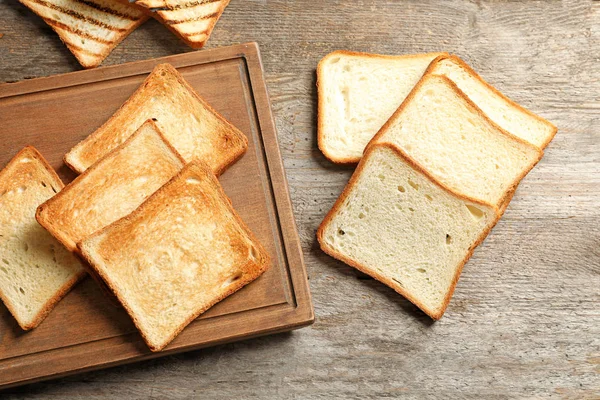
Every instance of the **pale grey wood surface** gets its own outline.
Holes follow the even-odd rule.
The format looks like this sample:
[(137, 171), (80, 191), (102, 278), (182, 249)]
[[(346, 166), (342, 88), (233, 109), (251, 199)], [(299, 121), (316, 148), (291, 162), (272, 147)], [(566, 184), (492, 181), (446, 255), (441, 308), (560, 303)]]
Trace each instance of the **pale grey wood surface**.
[[(463, 0), (413, 1), (338, 1), (232, 0), (208, 43), (208, 48), (250, 41), (260, 44), (316, 311), (316, 324), (300, 331), (258, 339), (29, 386), (0, 393), (1, 398), (76, 398), (87, 399), (204, 398), (461, 398), (470, 399), (541, 398), (600, 399), (600, 2), (588, 0), (540, 1)], [(507, 95), (557, 124), (559, 131), (542, 160), (521, 185), (502, 220), (466, 266), (446, 315), (435, 324), (393, 291), (323, 254), (316, 243), (315, 230), (350, 176), (352, 168), (334, 166), (323, 157), (316, 146), (316, 114), (315, 67), (321, 56), (340, 48), (394, 54), (444, 50), (458, 54)], [(76, 61), (47, 26), (15, 0), (0, 0), (0, 82), (78, 70)], [(108, 65), (191, 51), (156, 21), (149, 21), (121, 44), (103, 64)]]

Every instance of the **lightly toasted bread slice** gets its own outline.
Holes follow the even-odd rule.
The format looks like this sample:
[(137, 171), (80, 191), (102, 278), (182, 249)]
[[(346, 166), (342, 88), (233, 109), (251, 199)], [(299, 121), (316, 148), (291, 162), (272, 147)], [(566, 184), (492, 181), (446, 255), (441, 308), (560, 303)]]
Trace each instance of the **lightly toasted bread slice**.
[(65, 163), (77, 172), (81, 173), (117, 146), (122, 143), (148, 119), (153, 119), (166, 138), (183, 158), (187, 162), (197, 159), (201, 159), (211, 166), (214, 172), (218, 175), (244, 154), (248, 145), (247, 138), (206, 103), (170, 64), (158, 64), (136, 91), (107, 122), (68, 152), (65, 157)]
[(97, 67), (122, 40), (149, 18), (148, 12), (134, 5), (124, 4), (111, 0), (18, 0), (44, 20), (58, 35), (84, 68)]
[(268, 254), (233, 209), (218, 181), (207, 165), (198, 160), (189, 164), (176, 176), (156, 192), (134, 212), (78, 244), (83, 256), (114, 293), (127, 311), (151, 350), (158, 351), (164, 348), (192, 321), (215, 304), (254, 280), (265, 271), (269, 263)]
[(403, 103), (369, 144), (386, 142), (395, 144), (426, 169), (438, 180), (456, 192), (493, 205), (499, 208), (504, 207), (523, 177), (532, 169), (542, 156), (542, 151), (535, 146), (503, 130), (495, 124), (450, 80), (444, 76), (426, 74)]
[(125, 216), (135, 209), (154, 192), (181, 170), (185, 163), (183, 160), (164, 138), (155, 124), (150, 119), (123, 144), (108, 154), (79, 176), (57, 195), (38, 207), (36, 219), (70, 251), (77, 251), (76, 244), (96, 231)]
[(472, 254), (476, 246), (482, 242), (499, 218), (499, 213), (496, 207), (454, 192), (435, 179), (420, 165), (401, 150), (392, 144), (384, 143), (368, 147), (350, 181), (318, 229), (317, 237), (322, 249), (330, 255), (386, 284), (401, 294), (435, 320), (441, 318), (447, 307), (464, 265)]
[(437, 57), (447, 53), (433, 53), (412, 55), (390, 56), (344, 51), (334, 51), (323, 58), (317, 68), (318, 104), (318, 144), (320, 149), (327, 158), (336, 163), (358, 163), (367, 144), (402, 103), (426, 71), (431, 62)]
[(479, 76), (473, 69), (457, 56), (439, 56), (429, 67), (427, 73), (445, 76), (454, 82), (460, 90), (480, 108), (493, 122), (506, 131), (517, 136), (541, 149), (545, 148), (555, 135), (557, 131), (556, 126), (509, 99)]
[(45, 230), (35, 221), (35, 210), (40, 204), (53, 196), (63, 188), (63, 183), (53, 170), (34, 147), (24, 147), (8, 164), (0, 173), (0, 297), (23, 330), (29, 330), (38, 326), (54, 307), (86, 273), (78, 258), (66, 250)]

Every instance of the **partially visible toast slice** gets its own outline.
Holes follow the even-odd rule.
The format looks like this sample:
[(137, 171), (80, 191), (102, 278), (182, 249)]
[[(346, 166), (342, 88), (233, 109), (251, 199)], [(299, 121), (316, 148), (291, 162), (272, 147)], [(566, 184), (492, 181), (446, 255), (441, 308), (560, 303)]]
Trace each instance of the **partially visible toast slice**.
[(542, 149), (551, 141), (557, 132), (557, 128), (550, 122), (538, 116), (509, 99), (496, 89), (485, 81), (471, 68), (462, 60), (456, 56), (443, 56), (437, 58), (431, 65), (427, 73), (446, 76), (456, 84), (460, 90), (466, 94), (492, 121), (506, 131)]
[(386, 142), (395, 144), (426, 169), (438, 180), (455, 191), (498, 207), (503, 207), (521, 180), (539, 160), (543, 154), (541, 150), (529, 143), (503, 130), (487, 118), (484, 113), (447, 78), (443, 76), (427, 74), (421, 80), (402, 105), (369, 144)]
[(90, 68), (98, 66), (120, 42), (136, 28), (149, 18), (148, 13), (136, 6), (121, 3), (114, 0), (18, 0), (44, 20), (58, 35), (84, 68)]
[(200, 158), (209, 165), (216, 174), (220, 174), (246, 151), (248, 144), (247, 138), (206, 103), (170, 64), (161, 64), (156, 66), (152, 72), (137, 90), (105, 124), (69, 151), (65, 157), (65, 162), (75, 171), (81, 173), (113, 149), (122, 143), (148, 119), (154, 120), (166, 138), (187, 162)]
[(76, 251), (76, 243), (133, 211), (154, 192), (175, 175), (185, 164), (183, 160), (164, 138), (154, 123), (150, 119), (124, 143), (99, 161), (68, 185), (63, 191), (40, 206), (37, 211), (36, 219), (69, 250)]
[(67, 251), (45, 230), (35, 220), (36, 209), (40, 204), (53, 196), (63, 188), (63, 184), (54, 171), (33, 147), (26, 147), (18, 153), (0, 173), (0, 297), (23, 330), (30, 330), (39, 325), (54, 307), (86, 273), (77, 257)]
[(323, 58), (317, 68), (318, 104), (318, 144), (320, 149), (327, 158), (336, 163), (357, 163), (360, 159), (364, 149), (368, 143), (401, 104), (421, 78), (433, 60), (444, 53), (436, 53), (396, 56), (389, 56), (343, 51), (334, 51)]
[(447, 307), (463, 267), (477, 245), (481, 243), (499, 218), (498, 209), (493, 206), (454, 192), (436, 180), (422, 167), (401, 150), (391, 144), (385, 143), (368, 147), (350, 181), (339, 198), (318, 229), (317, 237), (322, 249), (327, 253), (384, 283), (405, 297), (434, 319), (440, 319)]
[(135, 3), (149, 8), (155, 12), (154, 17), (162, 23), (189, 46), (196, 49), (202, 48), (209, 38), (215, 25), (231, 0), (201, 0), (191, 1), (139, 0)]
[(134, 212), (93, 235), (78, 245), (84, 257), (122, 303), (152, 351), (159, 351), (169, 343), (193, 320), (212, 306), (260, 276), (268, 267), (269, 257), (265, 250), (235, 212), (216, 178), (207, 165), (197, 161), (189, 164), (176, 176), (156, 192)]

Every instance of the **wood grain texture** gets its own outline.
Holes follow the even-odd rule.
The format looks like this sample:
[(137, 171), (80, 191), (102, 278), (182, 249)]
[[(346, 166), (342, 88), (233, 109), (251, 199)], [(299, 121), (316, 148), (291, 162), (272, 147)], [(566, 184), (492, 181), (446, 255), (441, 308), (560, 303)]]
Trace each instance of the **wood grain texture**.
[[(256, 40), (261, 48), (294, 209), (308, 270), (317, 320), (312, 327), (289, 334), (267, 337), (44, 383), (2, 393), (7, 398), (143, 399), (148, 398), (380, 398), (384, 397), (480, 399), (536, 398), (600, 399), (600, 2), (588, 0), (537, 1), (523, 0), (422, 0), (404, 1), (381, 0), (341, 1), (233, 0), (218, 23), (206, 48)], [(523, 181), (503, 218), (465, 268), (445, 317), (435, 324), (391, 290), (323, 254), (316, 245), (315, 230), (349, 178), (352, 168), (334, 166), (319, 153), (316, 144), (316, 97), (314, 70), (319, 59), (330, 51), (341, 48), (393, 54), (438, 51), (457, 53), (503, 93), (556, 124), (560, 130), (539, 165)], [(0, 0), (0, 80), (19, 80), (32, 76), (43, 76), (79, 69), (78, 64), (46, 25), (14, 0)], [(137, 30), (107, 58), (106, 65), (190, 51), (158, 23), (150, 21)]]

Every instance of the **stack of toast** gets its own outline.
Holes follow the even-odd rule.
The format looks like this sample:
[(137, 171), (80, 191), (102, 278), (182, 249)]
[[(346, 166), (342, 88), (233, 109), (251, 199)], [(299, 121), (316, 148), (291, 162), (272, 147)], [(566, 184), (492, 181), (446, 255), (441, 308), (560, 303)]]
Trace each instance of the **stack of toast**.
[(326, 56), (317, 68), (319, 96), (318, 143), (325, 156), (335, 163), (359, 163), (349, 183), (318, 229), (317, 237), (324, 251), (388, 285), (407, 298), (434, 319), (440, 319), (447, 307), (463, 267), (477, 245), (481, 243), (503, 214), (520, 182), (542, 157), (544, 149), (558, 131), (554, 125), (513, 102), (485, 81), (460, 58), (444, 53), (435, 53), (405, 56), (387, 56), (337, 51)]
[(19, 1), (39, 16), (54, 30), (84, 68), (97, 67), (117, 45), (139, 26), (152, 17), (159, 21), (191, 47), (197, 49), (202, 48), (208, 39), (216, 23), (229, 3), (229, 0), (137, 0), (132, 1), (124, 0), (21, 0)]
[(152, 351), (162, 350), (193, 320), (212, 306), (257, 278), (269, 267), (270, 259), (265, 249), (239, 217), (216, 177), (242, 156), (249, 146), (246, 137), (206, 103), (171, 65), (161, 64), (156, 67), (140, 87), (108, 121), (66, 154), (65, 162), (80, 175), (65, 187), (54, 171), (34, 148), (28, 146), (15, 156), (0, 174), (0, 297), (24, 330), (35, 328), (67, 292), (88, 272), (124, 307)]

